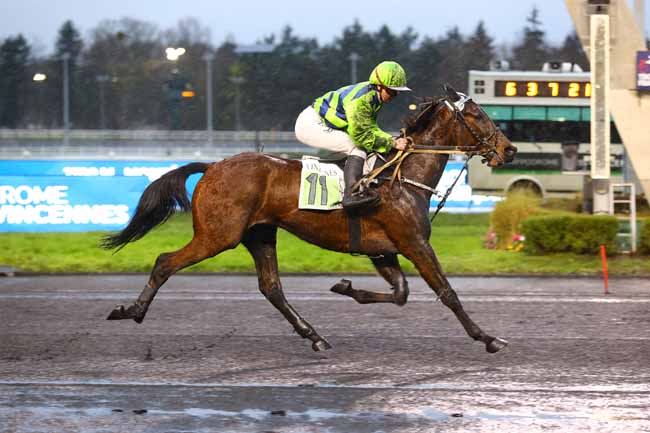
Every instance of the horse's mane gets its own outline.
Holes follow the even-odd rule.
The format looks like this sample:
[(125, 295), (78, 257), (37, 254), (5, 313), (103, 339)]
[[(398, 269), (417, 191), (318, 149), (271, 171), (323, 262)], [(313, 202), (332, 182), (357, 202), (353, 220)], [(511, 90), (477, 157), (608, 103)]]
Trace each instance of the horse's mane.
[(412, 133), (418, 132), (428, 127), (432, 116), (435, 111), (435, 107), (445, 98), (440, 96), (436, 96), (432, 97), (428, 97), (422, 98), (422, 102), (419, 103), (419, 109), (417, 113), (405, 119), (403, 122), (407, 132)]

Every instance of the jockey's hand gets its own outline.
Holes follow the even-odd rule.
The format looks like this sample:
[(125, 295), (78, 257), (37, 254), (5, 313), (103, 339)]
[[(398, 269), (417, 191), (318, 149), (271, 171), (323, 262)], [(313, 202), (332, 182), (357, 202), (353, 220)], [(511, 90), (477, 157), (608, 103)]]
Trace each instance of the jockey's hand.
[(404, 150), (408, 147), (408, 143), (407, 139), (403, 137), (398, 137), (400, 138), (395, 138), (393, 139), (394, 143), (394, 148), (398, 150)]

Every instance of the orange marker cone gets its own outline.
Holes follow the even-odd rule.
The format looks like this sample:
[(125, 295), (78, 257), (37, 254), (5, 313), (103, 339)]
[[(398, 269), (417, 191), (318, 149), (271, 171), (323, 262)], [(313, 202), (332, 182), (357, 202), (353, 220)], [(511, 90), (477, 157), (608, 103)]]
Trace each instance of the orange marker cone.
[(603, 273), (604, 287), (604, 293), (605, 295), (609, 294), (608, 287), (608, 272), (607, 261), (606, 250), (604, 245), (600, 245), (600, 252), (602, 264)]

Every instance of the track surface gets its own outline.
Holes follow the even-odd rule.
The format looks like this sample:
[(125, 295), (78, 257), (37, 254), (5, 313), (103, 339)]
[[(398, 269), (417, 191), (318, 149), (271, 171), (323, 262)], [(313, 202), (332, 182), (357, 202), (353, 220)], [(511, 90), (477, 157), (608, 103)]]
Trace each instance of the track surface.
[[(335, 348), (323, 353), (312, 352), (309, 342), (298, 337), (280, 314), (259, 293), (255, 276), (174, 276), (162, 289), (141, 326), (131, 321), (105, 321), (105, 317), (116, 304), (134, 300), (146, 280), (146, 275), (17, 277), (0, 279), (0, 432), (8, 432), (368, 432), (467, 432), (546, 431), (635, 432), (650, 431), (650, 280), (624, 279), (610, 281), (611, 295), (602, 295), (602, 283), (596, 279), (522, 278), (451, 278), (468, 313), (485, 331), (509, 339), (510, 347), (493, 356), (467, 337), (456, 319), (419, 278), (410, 277), (411, 293), (407, 306), (362, 305), (327, 290), (339, 277), (284, 277), (283, 282), (288, 300)], [(380, 277), (351, 277), (355, 288), (386, 291), (387, 287)]]

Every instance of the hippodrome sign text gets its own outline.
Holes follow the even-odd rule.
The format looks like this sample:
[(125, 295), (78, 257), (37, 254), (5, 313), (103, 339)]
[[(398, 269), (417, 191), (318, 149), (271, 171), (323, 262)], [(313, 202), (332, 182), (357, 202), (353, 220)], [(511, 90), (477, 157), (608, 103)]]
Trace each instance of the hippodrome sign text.
[(37, 185), (0, 185), (0, 224), (83, 224), (106, 225), (121, 225), (127, 223), (129, 219), (129, 206), (122, 204), (96, 204), (92, 205), (84, 204), (72, 205), (67, 198), (68, 185), (52, 185), (44, 187)]

